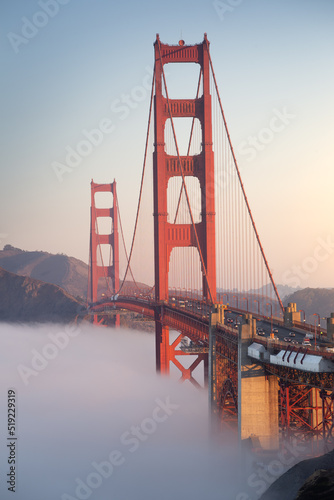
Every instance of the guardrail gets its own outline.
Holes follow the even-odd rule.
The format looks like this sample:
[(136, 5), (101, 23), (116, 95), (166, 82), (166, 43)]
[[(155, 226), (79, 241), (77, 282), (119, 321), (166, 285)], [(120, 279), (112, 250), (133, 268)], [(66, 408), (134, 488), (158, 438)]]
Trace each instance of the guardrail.
[(329, 348), (317, 346), (316, 348), (311, 348), (300, 345), (302, 344), (297, 345), (293, 345), (276, 339), (264, 338), (257, 335), (253, 339), (254, 342), (259, 343), (263, 345), (267, 348), (275, 349), (278, 351), (283, 350), (293, 352), (297, 352), (297, 351), (318, 356), (334, 361), (334, 352), (330, 352), (325, 349)]

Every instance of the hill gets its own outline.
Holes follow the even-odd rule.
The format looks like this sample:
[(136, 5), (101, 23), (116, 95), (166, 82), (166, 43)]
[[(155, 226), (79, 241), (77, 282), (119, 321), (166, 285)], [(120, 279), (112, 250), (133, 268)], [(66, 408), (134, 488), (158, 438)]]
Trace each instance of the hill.
[[(299, 288), (294, 288), (290, 286), (278, 284), (276, 282), (276, 287), (279, 295), (282, 300), (285, 299), (286, 296), (290, 295), (299, 290), (302, 290), (298, 287)], [(251, 290), (259, 295), (266, 295), (267, 291), (267, 287), (266, 285), (256, 290)]]
[[(80, 299), (86, 299), (87, 295), (88, 275), (88, 265), (78, 259), (62, 254), (56, 254), (56, 255), (41, 251), (35, 251), (31, 252), (16, 248), (10, 245), (6, 245), (0, 253), (0, 267), (9, 272), (19, 275), (29, 277), (59, 286), (69, 294)], [(142, 283), (137, 283), (137, 287), (132, 281), (126, 281), (122, 289), (123, 294), (130, 294), (142, 292), (146, 293), (152, 288)], [(100, 299), (103, 294), (108, 294), (108, 290), (105, 282), (102, 278), (99, 283), (98, 295)]]
[(87, 293), (88, 265), (78, 259), (61, 254), (54, 255), (46, 252), (38, 251), (31, 252), (12, 247), (11, 245), (6, 245), (0, 253), (0, 266), (7, 271), (23, 276), (27, 276), (39, 280), (59, 286), (71, 295), (75, 297), (86, 297)]
[(276, 286), (281, 300), (285, 299), (286, 296), (290, 295), (295, 292), (302, 289), (298, 288), (294, 288), (287, 285), (283, 285), (277, 284)]
[(334, 289), (316, 288), (304, 288), (306, 289), (299, 290), (284, 298), (284, 305), (286, 305), (290, 302), (296, 302), (298, 310), (301, 309), (305, 311), (306, 321), (313, 324), (316, 317), (312, 315), (315, 313), (319, 314), (321, 318), (330, 316), (331, 312), (334, 312)]
[(35, 321), (39, 322), (48, 321), (52, 321), (64, 323), (74, 320), (81, 308), (81, 304), (58, 286), (40, 281), (29, 277), (19, 276), (0, 268), (0, 321), (17, 322), (28, 322)]
[[(304, 460), (295, 465), (291, 468), (274, 482), (261, 497), (260, 500), (299, 500), (319, 499), (328, 500), (333, 498), (333, 490), (334, 450), (322, 456)], [(324, 476), (322, 482), (320, 471), (328, 471), (332, 473), (327, 476)], [(313, 474), (318, 470), (318, 474)]]

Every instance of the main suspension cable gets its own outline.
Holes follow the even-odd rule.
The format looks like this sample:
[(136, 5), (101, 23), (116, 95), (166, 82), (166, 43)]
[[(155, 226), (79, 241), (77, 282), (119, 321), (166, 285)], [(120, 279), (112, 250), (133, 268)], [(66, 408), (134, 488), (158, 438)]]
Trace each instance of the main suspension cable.
[(146, 140), (144, 156), (142, 173), (140, 189), (137, 210), (135, 223), (130, 252), (124, 277), (119, 293), (120, 293), (122, 289), (126, 279), (129, 269), (132, 256), (137, 229), (142, 196), (143, 190), (144, 179), (146, 167), (146, 163), (148, 147), (149, 135), (151, 119), (154, 89), (154, 83), (155, 67), (154, 65), (153, 73), (151, 91), (150, 103), (148, 123)]
[[(125, 240), (122, 223), (120, 209), (117, 194), (116, 192), (116, 203), (118, 212), (118, 216), (120, 227), (121, 236), (124, 250), (126, 258), (126, 261), (129, 262), (128, 254), (127, 252)], [(129, 271), (133, 280), (133, 281), (139, 290), (139, 287), (134, 277), (130, 264), (129, 265)], [(120, 286), (119, 291), (118, 291), (114, 293), (119, 294), (122, 287), (123, 286)], [(125, 277), (122, 283), (122, 285), (125, 280)]]

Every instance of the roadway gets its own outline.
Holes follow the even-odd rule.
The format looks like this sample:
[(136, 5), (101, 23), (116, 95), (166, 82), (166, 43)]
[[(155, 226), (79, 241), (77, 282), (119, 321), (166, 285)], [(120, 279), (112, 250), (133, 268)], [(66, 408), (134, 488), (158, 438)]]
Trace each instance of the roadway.
[[(273, 333), (277, 340), (297, 345), (302, 344), (305, 337), (305, 333), (295, 328), (289, 328), (278, 325), (276, 325), (274, 321), (272, 325), (270, 320), (266, 320), (258, 318), (254, 314), (253, 317), (257, 319), (257, 332), (259, 336), (270, 338), (270, 333)], [(171, 297), (169, 303), (178, 308), (184, 308), (187, 312), (191, 312), (203, 317), (208, 318), (211, 310), (211, 305), (194, 300), (185, 299), (177, 297)], [(225, 325), (233, 327), (237, 330), (242, 314), (242, 313), (227, 309), (224, 315), (225, 321)], [(315, 340), (310, 340), (311, 345), (313, 345)]]
[[(313, 351), (318, 350), (325, 351), (334, 350), (333, 345), (328, 343), (326, 349), (326, 340), (310, 338), (308, 345), (305, 345), (305, 335), (308, 333), (295, 327), (285, 327), (273, 318), (273, 321), (253, 314), (253, 317), (257, 319), (257, 340), (266, 340), (274, 336), (274, 341), (278, 342), (287, 348), (290, 346), (295, 349), (301, 348), (303, 349), (308, 348)], [(181, 312), (189, 313), (202, 319), (208, 321), (212, 306), (199, 300), (170, 295), (168, 305)], [(230, 309), (225, 310), (224, 319), (225, 325), (234, 328), (237, 334), (238, 323), (241, 319), (243, 311), (237, 311)], [(152, 297), (139, 296), (141, 297), (127, 297), (137, 303), (138, 312), (148, 313), (143, 309), (150, 304), (150, 310), (155, 302)], [(114, 304), (114, 308), (117, 302), (121, 302), (123, 296), (118, 296)], [(96, 304), (103, 307), (103, 300)], [(153, 316), (153, 310), (147, 315)], [(319, 349), (319, 344), (325, 347)], [(312, 336), (315, 334), (311, 332)]]
[[(308, 347), (312, 350), (322, 350), (323, 347), (328, 352), (330, 348), (334, 350), (333, 344), (328, 342), (324, 339), (314, 338), (314, 332), (306, 332), (293, 327), (287, 327), (276, 324), (273, 320), (273, 325), (270, 319), (266, 320), (258, 318), (257, 321), (257, 334), (258, 338), (269, 339), (272, 333), (276, 341), (286, 344), (286, 348), (289, 345), (296, 347)], [(236, 329), (240, 320), (241, 314), (233, 311), (225, 312), (225, 324), (232, 326), (233, 325)], [(313, 338), (306, 339), (305, 336), (309, 336)]]

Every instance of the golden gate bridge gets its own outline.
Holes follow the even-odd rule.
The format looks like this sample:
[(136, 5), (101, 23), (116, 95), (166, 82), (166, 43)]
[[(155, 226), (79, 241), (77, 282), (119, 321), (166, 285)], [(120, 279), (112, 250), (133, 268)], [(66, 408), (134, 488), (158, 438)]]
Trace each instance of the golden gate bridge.
[[(255, 438), (262, 450), (277, 450), (285, 441), (306, 440), (314, 446), (326, 450), (333, 447), (334, 356), (332, 346), (334, 331), (334, 317), (329, 318), (321, 342), (315, 325), (315, 339), (309, 333), (313, 327), (301, 319), (301, 313), (293, 303), (284, 308), (263, 249), (242, 181), (230, 138), (210, 54), (210, 45), (205, 33), (203, 43), (188, 45), (181, 39), (177, 45), (162, 44), (158, 34), (154, 46), (154, 67), (140, 191), (131, 245), (127, 252), (115, 182), (108, 184), (91, 183), (91, 215), (88, 311), (96, 323), (111, 322), (119, 325), (119, 315), (114, 313), (123, 309), (141, 314), (155, 322), (156, 366), (158, 372), (168, 374), (173, 363), (179, 371), (182, 379), (199, 386), (193, 371), (203, 364), (204, 383), (208, 388), (211, 412), (222, 423), (236, 429), (241, 440)], [(191, 63), (198, 68), (197, 94), (185, 99), (170, 97), (168, 89), (168, 77), (165, 66)], [(99, 208), (95, 197), (100, 193), (112, 193), (112, 202), (109, 207)], [(154, 263), (154, 282), (149, 286), (148, 265)], [(101, 231), (102, 220), (110, 221), (110, 232)], [(190, 365), (182, 362), (188, 356), (193, 356)], [(174, 341), (170, 336), (170, 329), (178, 333)], [(120, 277), (120, 262), (123, 258), (124, 271)], [(181, 88), (187, 88), (189, 81), (180, 82)]]

